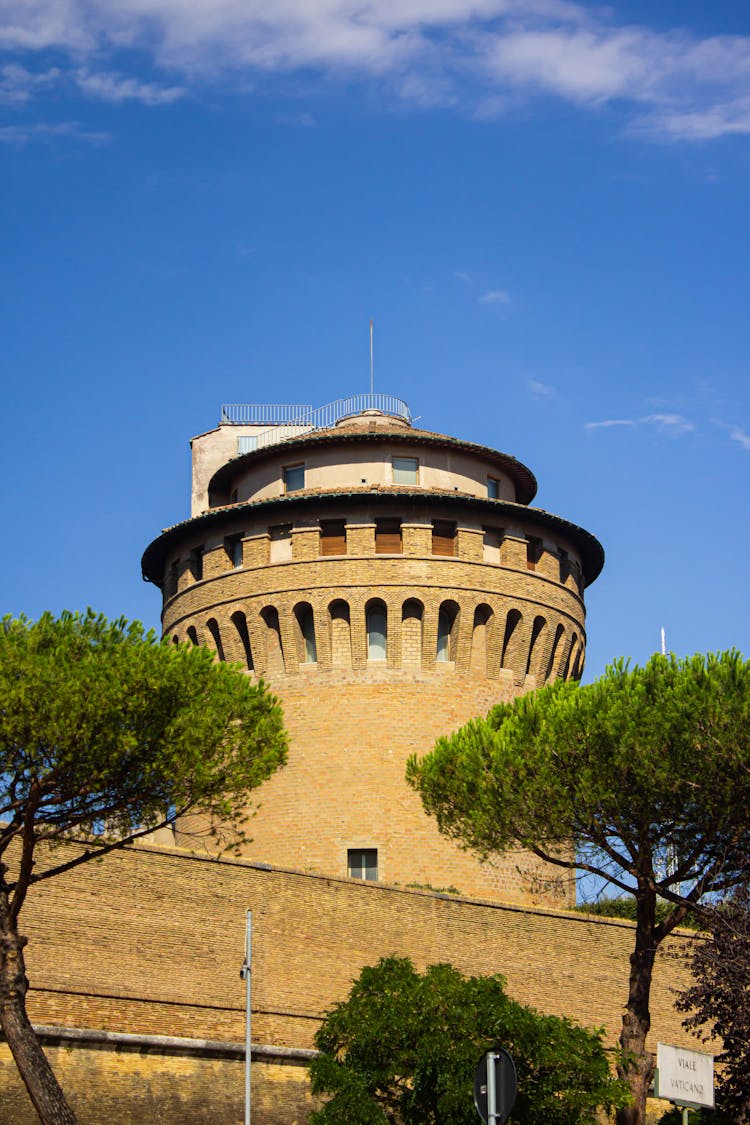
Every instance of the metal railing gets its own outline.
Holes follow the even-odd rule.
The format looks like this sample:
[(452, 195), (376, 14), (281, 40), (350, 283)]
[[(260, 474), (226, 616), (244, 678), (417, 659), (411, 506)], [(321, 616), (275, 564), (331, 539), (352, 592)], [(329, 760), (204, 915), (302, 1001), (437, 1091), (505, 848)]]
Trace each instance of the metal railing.
[(364, 393), (340, 399), (319, 408), (306, 405), (276, 404), (226, 404), (222, 405), (221, 424), (266, 426), (274, 427), (256, 435), (238, 438), (238, 454), (280, 442), (303, 433), (332, 427), (342, 418), (372, 410), (411, 422), (411, 413), (407, 404), (396, 396), (379, 393)]
[(313, 409), (312, 405), (270, 404), (223, 404), (220, 423), (243, 424), (256, 424), (279, 425), (287, 423), (296, 423), (298, 419), (312, 413)]

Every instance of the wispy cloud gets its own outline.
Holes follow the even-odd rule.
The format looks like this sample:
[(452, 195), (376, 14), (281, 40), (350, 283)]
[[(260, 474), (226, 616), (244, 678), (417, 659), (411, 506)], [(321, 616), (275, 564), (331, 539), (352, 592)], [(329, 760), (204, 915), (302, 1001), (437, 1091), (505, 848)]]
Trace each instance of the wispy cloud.
[[(691, 141), (750, 132), (750, 35), (702, 35), (683, 29), (664, 29), (618, 17), (617, 7), (564, 0), (324, 0), (288, 0), (271, 6), (264, 0), (121, 0), (0, 0), (0, 46), (16, 53), (15, 64), (24, 65), (37, 52), (56, 50), (73, 74), (82, 72), (81, 90), (111, 101), (137, 98), (149, 105), (166, 104), (181, 97), (187, 84), (212, 82), (244, 89), (264, 76), (314, 70), (348, 82), (367, 80), (387, 87), (394, 97), (419, 105), (457, 105), (475, 116), (497, 115), (549, 94), (586, 111), (612, 104), (624, 113), (630, 130), (657, 139)], [(42, 93), (44, 83), (9, 77), (19, 99)], [(141, 61), (137, 75), (123, 59)]]
[(458, 270), (454, 272), (454, 277), (463, 283), (468, 284), (472, 283), (472, 278), (467, 272)]
[(508, 292), (503, 290), (491, 290), (486, 292), (478, 298), (478, 302), (485, 304), (510, 304), (511, 298)]
[(527, 382), (527, 387), (534, 397), (539, 398), (551, 398), (556, 396), (556, 388), (550, 385), (530, 378)]
[(686, 419), (683, 415), (674, 413), (657, 413), (648, 415), (641, 419), (643, 423), (655, 426), (662, 432), (670, 433), (674, 436), (678, 436), (689, 432), (695, 429), (694, 424)]
[(137, 78), (116, 73), (102, 72), (89, 72), (85, 70), (77, 70), (74, 77), (77, 86), (88, 96), (110, 102), (137, 101), (150, 106), (169, 104), (181, 98), (186, 92), (183, 86), (162, 86), (156, 83), (142, 81)]
[(11, 63), (0, 68), (0, 101), (6, 103), (25, 103), (37, 96), (39, 92), (52, 86), (58, 81), (61, 73), (60, 69), (56, 67), (37, 72), (31, 71), (19, 64)]
[(730, 427), (730, 438), (740, 444), (746, 451), (750, 452), (750, 434), (749, 434), (738, 426), (734, 425)]
[(8, 125), (0, 127), (0, 143), (20, 147), (36, 142), (49, 144), (66, 139), (95, 144), (103, 144), (113, 139), (109, 133), (89, 130), (76, 121), (53, 123), (36, 123), (25, 125)]
[(681, 436), (694, 430), (694, 424), (682, 415), (677, 413), (654, 413), (637, 418), (620, 418), (589, 422), (585, 423), (585, 428), (590, 430), (617, 427), (635, 427), (641, 425), (651, 426), (666, 434), (674, 437)]
[(636, 420), (632, 419), (604, 419), (606, 420), (587, 422), (585, 424), (585, 428), (590, 430), (603, 428), (622, 427), (629, 427), (637, 425)]

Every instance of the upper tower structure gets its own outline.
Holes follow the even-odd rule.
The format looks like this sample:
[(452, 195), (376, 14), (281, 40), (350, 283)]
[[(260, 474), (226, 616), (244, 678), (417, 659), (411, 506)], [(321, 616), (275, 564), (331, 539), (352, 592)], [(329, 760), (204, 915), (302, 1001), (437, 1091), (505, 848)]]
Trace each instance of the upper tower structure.
[(475, 443), (414, 428), (407, 405), (391, 395), (362, 395), (324, 407), (224, 406), (219, 427), (193, 439), (192, 516), (152, 541), (143, 558), (143, 575), (162, 589), (164, 635), (212, 646), (220, 659), (242, 662), (250, 675), (263, 676), (281, 699), (290, 736), (290, 763), (263, 786), (248, 857), (276, 865), (457, 890), (486, 898), (568, 904), (572, 884), (524, 853), (482, 864), (441, 836), (403, 780), (406, 758), (495, 704), (555, 679), (581, 677), (585, 647), (583, 592), (604, 565), (602, 547), (586, 530), (530, 504), (537, 490), (533, 473), (513, 457)]

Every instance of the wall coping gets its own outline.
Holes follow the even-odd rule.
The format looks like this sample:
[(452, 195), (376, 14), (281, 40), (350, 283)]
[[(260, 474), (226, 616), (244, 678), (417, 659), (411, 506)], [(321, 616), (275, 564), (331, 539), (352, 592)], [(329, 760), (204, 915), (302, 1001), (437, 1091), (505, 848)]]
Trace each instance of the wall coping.
[[(66, 1045), (73, 1044), (94, 1049), (113, 1049), (159, 1054), (200, 1057), (245, 1058), (245, 1044), (232, 1042), (160, 1035), (117, 1032), (98, 1029), (73, 1028), (62, 1026), (33, 1024), (33, 1030), (48, 1045)], [(293, 1065), (305, 1066), (320, 1053), (316, 1050), (252, 1043), (251, 1048), (251, 1058), (261, 1061), (279, 1061)]]
[[(215, 856), (199, 853), (184, 847), (168, 847), (138, 842), (130, 850), (139, 852), (150, 852), (163, 857), (249, 868), (271, 873), (287, 874), (315, 881), (356, 887), (365, 893), (414, 895), (458, 904), (475, 906), (512, 913), (564, 919), (569, 922), (585, 925), (599, 925), (634, 931), (636, 923), (632, 920), (554, 908), (491, 900), (413, 887), (408, 887), (377, 881), (368, 881), (274, 865), (237, 856)], [(694, 938), (701, 932), (678, 926), (672, 931), (673, 935)]]

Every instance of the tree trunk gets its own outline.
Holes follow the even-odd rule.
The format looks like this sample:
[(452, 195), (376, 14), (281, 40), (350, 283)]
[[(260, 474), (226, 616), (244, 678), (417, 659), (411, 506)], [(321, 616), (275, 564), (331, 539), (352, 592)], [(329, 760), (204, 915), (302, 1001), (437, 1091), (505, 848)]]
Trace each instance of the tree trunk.
[(617, 1073), (629, 1084), (633, 1099), (630, 1105), (617, 1111), (616, 1125), (646, 1125), (646, 1098), (653, 1080), (654, 1064), (651, 1054), (646, 1052), (646, 1039), (650, 1026), (650, 990), (656, 950), (655, 933), (655, 892), (641, 890), (636, 896), (637, 906), (636, 937), (635, 948), (630, 958), (630, 969), (628, 1002), (623, 1014), (620, 1042), (622, 1054)]
[(23, 953), (26, 938), (19, 935), (10, 913), (7, 893), (0, 888), (0, 1026), (42, 1125), (76, 1125), (76, 1119), (48, 1062), (26, 1013), (25, 999), (28, 988)]

